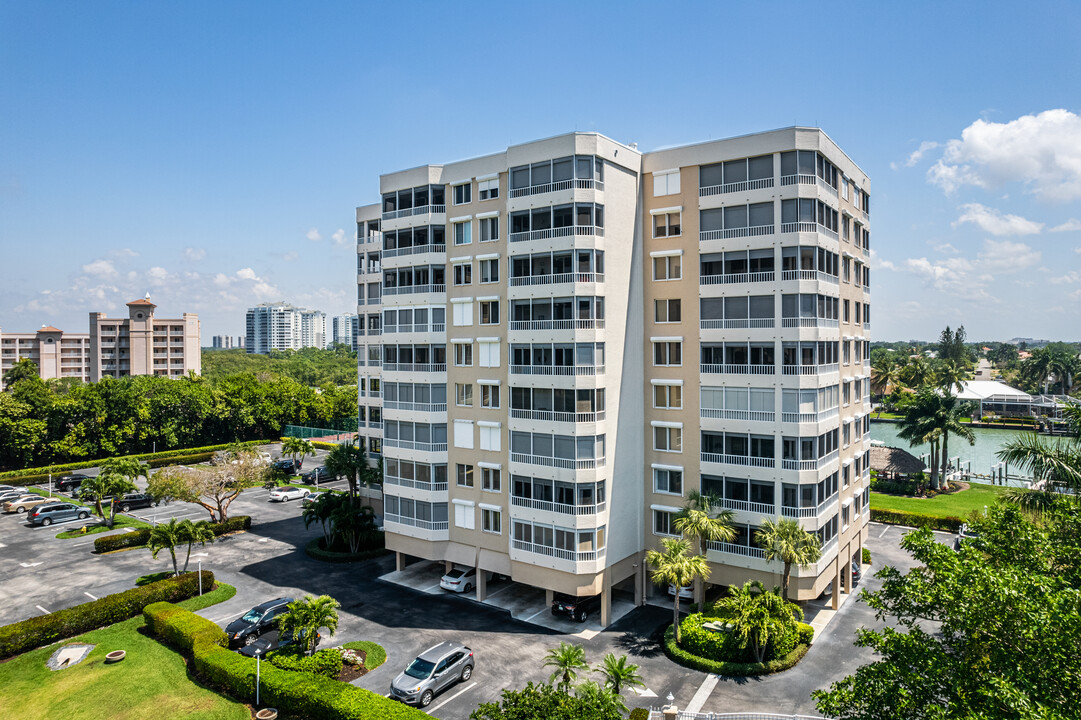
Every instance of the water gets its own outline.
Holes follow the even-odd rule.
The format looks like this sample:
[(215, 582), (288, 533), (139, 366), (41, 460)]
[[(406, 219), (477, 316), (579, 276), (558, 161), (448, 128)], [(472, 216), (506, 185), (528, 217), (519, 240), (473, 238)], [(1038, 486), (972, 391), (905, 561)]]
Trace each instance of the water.
[[(992, 466), (999, 462), (997, 453), (1005, 444), (1028, 433), (1016, 430), (973, 428), (976, 443), (970, 446), (966, 440), (950, 434), (948, 451), (950, 458), (960, 457), (962, 465), (971, 461), (971, 471), (980, 474), (989, 474)], [(898, 439), (897, 435), (901, 426), (895, 423), (871, 422), (871, 440), (883, 441), (886, 445), (905, 449), (917, 457), (930, 451), (930, 445), (911, 446), (906, 440)], [(1011, 474), (1026, 474), (1018, 469), (1010, 468)]]

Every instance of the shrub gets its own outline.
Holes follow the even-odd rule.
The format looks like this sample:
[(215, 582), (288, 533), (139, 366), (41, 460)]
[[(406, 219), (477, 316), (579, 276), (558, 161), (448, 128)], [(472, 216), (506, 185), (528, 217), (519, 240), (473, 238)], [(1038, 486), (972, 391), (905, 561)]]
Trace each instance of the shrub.
[(808, 645), (801, 643), (785, 656), (762, 663), (748, 663), (717, 661), (701, 657), (692, 653), (675, 643), (673, 626), (669, 625), (664, 635), (664, 653), (676, 663), (695, 670), (729, 676), (752, 676), (769, 674), (786, 670), (797, 664), (808, 650)]
[[(94, 540), (95, 552), (102, 553), (128, 548), (141, 547), (147, 544), (150, 533), (149, 529), (141, 529), (133, 532), (108, 535)], [(243, 530), (250, 530), (251, 524), (251, 516), (235, 516), (226, 519), (224, 522), (212, 524), (211, 528), (216, 537), (226, 533)]]
[(650, 716), (650, 710), (646, 708), (634, 708), (630, 713), (627, 720), (649, 720)]
[(357, 650), (364, 651), (366, 656), (364, 663), (364, 667), (370, 671), (375, 669), (384, 663), (387, 658), (386, 650), (382, 646), (370, 641), (356, 641), (345, 643), (342, 647), (348, 650)]
[[(176, 578), (171, 578), (103, 597), (99, 599), (46, 615), (32, 618), (0, 628), (0, 660), (67, 638), (128, 619), (142, 612), (147, 605), (164, 601), (178, 601), (198, 595), (199, 579), (198, 573), (187, 573)], [(214, 575), (209, 571), (203, 571), (203, 585), (207, 588), (213, 587)]]
[(865, 547), (862, 550), (861, 560), (863, 564), (868, 565), (872, 564), (872, 558), (870, 550)]
[(809, 645), (813, 641), (814, 633), (814, 629), (809, 623), (797, 622), (798, 640), (799, 644), (805, 644)]
[(329, 678), (337, 678), (342, 671), (343, 661), (341, 652), (336, 649), (328, 649), (320, 650), (310, 656), (306, 655), (302, 649), (286, 648), (287, 649), (272, 652), (267, 655), (267, 660), (276, 667), (285, 670), (310, 673)]
[(958, 532), (963, 519), (955, 517), (939, 517), (902, 511), (871, 508), (871, 521), (889, 524), (903, 525), (915, 527), (927, 527), (934, 530), (941, 530), (951, 532)]
[[(346, 552), (330, 551), (323, 549), (323, 537), (316, 537), (305, 544), (305, 552), (314, 559), (326, 562), (337, 563), (344, 563), (365, 560), (380, 556), (390, 552), (381, 546), (372, 549), (362, 550), (355, 554)], [(379, 533), (380, 542), (384, 533)]]
[[(700, 657), (721, 662), (754, 663), (753, 652), (750, 645), (741, 649), (738, 638), (731, 632), (715, 632), (701, 627), (706, 622), (725, 622), (724, 618), (716, 615), (710, 616), (692, 613), (681, 621), (681, 643), (680, 647)], [(780, 623), (776, 623), (774, 634), (767, 645), (765, 657), (769, 660), (789, 654), (801, 642), (799, 626), (804, 623), (792, 624), (786, 627)]]

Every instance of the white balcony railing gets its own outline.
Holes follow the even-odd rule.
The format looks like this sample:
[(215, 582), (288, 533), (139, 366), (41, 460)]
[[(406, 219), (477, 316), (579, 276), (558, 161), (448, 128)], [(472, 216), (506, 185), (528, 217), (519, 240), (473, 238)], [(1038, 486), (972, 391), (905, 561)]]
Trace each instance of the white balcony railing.
[(704, 319), (700, 320), (700, 329), (736, 329), (745, 328), (752, 329), (771, 328), (775, 327), (775, 318), (734, 318), (732, 319)]
[(520, 463), (568, 469), (593, 469), (605, 466), (605, 458), (595, 458), (571, 459), (557, 458), (519, 453), (511, 453), (511, 461)]
[(815, 365), (783, 365), (783, 375), (799, 375), (803, 376), (824, 375), (837, 372), (839, 367), (836, 362), (831, 364)]
[(701, 452), (701, 461), (706, 462), (746, 466), (771, 468), (775, 466), (775, 459), (771, 457), (760, 457), (741, 455), (732, 455), (716, 453)]
[(604, 329), (605, 325), (604, 319), (586, 319), (582, 320), (544, 320), (522, 321), (510, 321), (510, 330), (577, 330)]
[(447, 452), (447, 443), (439, 443), (423, 442), (411, 440), (405, 440), (398, 438), (385, 438), (383, 440), (384, 447), (395, 447), (408, 450), (412, 450), (428, 452)]
[(773, 422), (775, 417), (775, 412), (769, 411), (756, 411), (737, 409), (723, 409), (701, 408), (700, 417), (705, 418), (739, 420), (762, 422)]
[(433, 214), (444, 214), (446, 210), (445, 205), (426, 205), (416, 207), (397, 210), (382, 213), (382, 220), (391, 220), (406, 217)]
[(699, 197), (705, 197), (732, 192), (739, 192), (758, 189), (770, 188), (774, 187), (774, 177), (759, 179), (742, 181), (710, 186), (700, 187), (699, 192)]
[(791, 222), (787, 223), (782, 223), (781, 228), (781, 233), (806, 232), (817, 232), (819, 226), (814, 222)]
[(700, 231), (699, 236), (700, 241), (760, 236), (775, 234), (775, 226), (771, 224), (769, 225), (752, 226), (715, 230)]
[(409, 294), (426, 293), (446, 293), (446, 284), (425, 284), (423, 285), (416, 285), (397, 287), (383, 287), (383, 296), (393, 296)]
[(383, 404), (384, 409), (424, 412), (447, 412), (447, 403), (421, 403), (385, 400)]
[(411, 479), (388, 476), (384, 475), (384, 484), (393, 485), (427, 491), (434, 492), (444, 492), (448, 490), (448, 482), (439, 483), (427, 482)]
[(552, 228), (529, 231), (510, 233), (508, 239), (510, 243), (552, 239), (560, 237), (583, 236), (589, 236), (604, 237), (604, 228), (600, 226), (586, 225), (577, 225), (557, 228)]
[(384, 522), (388, 524), (397, 524), (419, 528), (427, 530), (449, 530), (449, 525), (448, 521), (434, 521), (402, 516), (388, 513), (384, 515)]
[(781, 511), (782, 516), (793, 518), (811, 518), (816, 517), (818, 513), (817, 508), (813, 506), (809, 507), (796, 507), (782, 506)]
[(784, 186), (798, 184), (816, 184), (817, 176), (812, 174), (793, 174), (781, 176), (781, 186)]
[(510, 370), (511, 374), (557, 376), (580, 376), (603, 375), (605, 370), (604, 366), (566, 366), (544, 365), (511, 365)]
[(767, 282), (773, 282), (776, 274), (772, 271), (764, 271), (766, 272), (741, 273), (714, 275), (706, 275), (700, 276), (700, 284), (704, 285)]
[(414, 363), (383, 363), (382, 367), (385, 371), (392, 372), (446, 372), (446, 363), (440, 363), (416, 364)]
[(549, 546), (513, 539), (513, 548), (531, 553), (578, 562), (593, 561), (605, 558), (605, 549), (594, 551), (577, 551)]
[(594, 189), (602, 192), (604, 188), (604, 182), (590, 179), (570, 179), (519, 188), (510, 189), (510, 198), (517, 198), (552, 192), (576, 189), (585, 190)]
[(715, 541), (707, 541), (706, 544), (707, 549), (723, 553), (739, 555), (747, 557), (760, 558), (764, 558), (764, 551), (762, 548)]
[(606, 502), (589, 505), (572, 505), (536, 499), (512, 496), (511, 501), (514, 506), (537, 510), (548, 511), (570, 515), (593, 515), (602, 512), (606, 509)]
[(727, 509), (770, 515), (775, 514), (775, 505), (771, 503), (770, 504), (726, 498), (722, 498), (721, 501), (722, 506)]
[(806, 317), (800, 317), (798, 318), (782, 318), (782, 327), (787, 328), (812, 328), (831, 329), (840, 327), (837, 319)]
[(446, 244), (429, 244), (427, 245), (417, 245), (399, 248), (385, 249), (381, 252), (384, 259), (393, 257), (406, 256), (427, 253), (446, 253)]
[(605, 410), (595, 412), (561, 412), (546, 410), (528, 410), (511, 408), (511, 418), (570, 423), (592, 423), (605, 420)]
[(751, 365), (753, 364), (700, 364), (700, 373), (727, 374), (775, 375), (775, 365), (771, 364)]
[(838, 414), (838, 408), (834, 408), (816, 412), (782, 412), (782, 422), (803, 423), (807, 423), (818, 422), (836, 417)]
[(574, 273), (565, 273), (523, 276), (510, 278), (510, 286), (525, 286), (546, 285), (566, 283), (604, 283), (604, 273), (580, 272)]

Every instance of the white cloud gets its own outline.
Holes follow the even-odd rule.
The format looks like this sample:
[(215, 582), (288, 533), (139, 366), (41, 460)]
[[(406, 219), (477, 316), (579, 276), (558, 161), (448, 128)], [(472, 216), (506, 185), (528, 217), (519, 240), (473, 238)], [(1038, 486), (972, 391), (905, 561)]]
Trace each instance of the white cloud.
[(340, 228), (331, 235), (333, 240), (336, 245), (341, 245), (345, 243), (345, 230)]
[(998, 275), (1015, 273), (1039, 264), (1041, 256), (1040, 252), (1023, 243), (1006, 240), (1000, 241), (987, 239), (974, 259), (963, 257), (951, 257), (933, 262), (925, 257), (906, 259), (902, 265), (897, 265), (896, 269), (910, 272), (923, 278), (927, 284), (939, 290), (958, 294), (970, 298), (989, 300), (993, 298), (983, 287), (995, 282)]
[(1075, 218), (1071, 218), (1064, 223), (1049, 229), (1049, 232), (1062, 232), (1081, 231), (1081, 221)]
[(236, 271), (236, 277), (242, 280), (257, 280), (258, 278), (256, 274), (252, 268), (244, 268)]
[(950, 243), (946, 242), (938, 245), (933, 246), (936, 251), (943, 254), (952, 255), (956, 255), (960, 253), (958, 249)]
[(1004, 124), (978, 120), (962, 131), (962, 138), (948, 141), (942, 156), (928, 171), (928, 180), (950, 194), (966, 184), (991, 190), (1010, 182), (1022, 182), (1041, 200), (1062, 202), (1081, 197), (1081, 117), (1064, 109), (1052, 109), (1033, 115), (1027, 115)]
[(1081, 301), (1081, 289), (1072, 292), (1067, 295), (1068, 298), (1074, 301)]
[(1071, 271), (1060, 277), (1051, 278), (1049, 283), (1056, 284), (1066, 284), (1081, 283), (1081, 272), (1075, 271)]
[(970, 203), (961, 206), (962, 213), (956, 222), (952, 223), (953, 228), (965, 223), (973, 223), (985, 231), (997, 236), (1022, 235), (1039, 234), (1044, 224), (1015, 215), (1001, 213), (997, 210), (978, 203)]
[(112, 276), (117, 274), (117, 270), (111, 261), (101, 259), (82, 266), (82, 271), (87, 274), (103, 277)]
[(927, 152), (940, 147), (940, 143), (933, 141), (923, 141), (916, 150), (912, 152), (904, 163), (906, 167), (913, 167), (920, 161)]
[(979, 269), (985, 272), (1015, 272), (1033, 267), (1041, 261), (1041, 252), (1023, 243), (1008, 241), (997, 241), (988, 239), (984, 241), (984, 247), (976, 258)]
[(163, 284), (169, 277), (168, 271), (158, 265), (150, 268), (146, 273), (146, 275), (153, 284)]
[(309, 241), (318, 241), (322, 239), (322, 237), (318, 229), (313, 227), (314, 228), (309, 229), (305, 235)]
[(207, 253), (205, 249), (188, 247), (184, 251), (184, 255), (187, 260), (194, 261), (200, 261), (206, 258)]
[(122, 248), (120, 249), (114, 250), (109, 253), (115, 257), (131, 258), (139, 256), (139, 253), (129, 248)]

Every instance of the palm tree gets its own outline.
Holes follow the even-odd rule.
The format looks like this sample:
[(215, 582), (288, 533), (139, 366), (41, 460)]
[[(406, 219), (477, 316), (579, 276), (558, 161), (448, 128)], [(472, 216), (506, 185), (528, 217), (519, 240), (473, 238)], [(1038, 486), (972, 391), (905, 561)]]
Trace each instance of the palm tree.
[(923, 387), (932, 376), (933, 371), (926, 358), (921, 355), (911, 359), (901, 372), (901, 376), (906, 386), (915, 389)]
[(561, 642), (559, 647), (550, 650), (544, 659), (543, 666), (555, 668), (549, 679), (549, 684), (559, 678), (558, 688), (565, 690), (577, 679), (577, 670), (589, 670), (589, 665), (585, 660), (584, 649), (578, 645)]
[(960, 421), (967, 414), (965, 408), (967, 404), (958, 402), (957, 397), (949, 393), (949, 388), (946, 388), (940, 400), (940, 408), (935, 417), (935, 422), (941, 433), (941, 474), (943, 488), (948, 487), (948, 468), (949, 464), (948, 443), (950, 432), (967, 441), (971, 445), (975, 445), (975, 436), (970, 426)]
[(1049, 347), (1044, 347), (1033, 350), (1030, 357), (1023, 361), (1021, 367), (1022, 377), (1036, 385), (1043, 384), (1043, 394), (1048, 394), (1048, 388), (1050, 377), (1054, 371), (1056, 362), (1053, 351)]
[(1065, 489), (1073, 491), (1075, 497), (1081, 497), (1081, 443), (1077, 439), (1070, 441), (1057, 440), (1053, 441), (1046, 441), (1035, 433), (1027, 433), (1008, 443), (998, 452), (998, 457), (1002, 460), (1029, 470), (1036, 479), (1044, 482), (1047, 489), (1053, 491)]
[(182, 521), (172, 517), (168, 523), (159, 524), (150, 529), (147, 546), (151, 550), (152, 556), (155, 560), (162, 549), (169, 551), (174, 569), (174, 575), (180, 575), (176, 554), (176, 546), (182, 542), (184, 522), (191, 522), (186, 520)]
[(204, 547), (208, 543), (213, 543), (216, 537), (210, 523), (204, 520), (193, 523), (185, 518), (180, 525), (178, 538), (180, 542), (186, 543), (187, 547), (183, 572), (187, 572), (190, 560), (191, 552), (193, 545), (197, 543)]
[(951, 361), (943, 361), (935, 368), (935, 383), (944, 393), (950, 394), (956, 386), (958, 392), (964, 391), (964, 382), (970, 379), (970, 372), (959, 364)]
[(1053, 373), (1060, 384), (1060, 390), (1062, 394), (1069, 395), (1072, 389), (1074, 383), (1074, 379), (1081, 371), (1081, 361), (1074, 355), (1068, 352), (1061, 351), (1054, 353), (1052, 358), (1051, 367)]
[(939, 490), (937, 457), (938, 453), (938, 444), (941, 434), (936, 417), (941, 408), (941, 396), (929, 388), (921, 389), (904, 409), (904, 416), (900, 422), (898, 437), (909, 442), (912, 446), (931, 443), (931, 484), (933, 489)]
[(325, 549), (330, 549), (334, 535), (333, 518), (344, 498), (341, 494), (329, 492), (321, 492), (314, 500), (305, 503), (302, 509), (302, 517), (306, 529), (316, 522), (320, 523), (324, 535)]
[(686, 539), (666, 538), (661, 541), (665, 551), (649, 550), (646, 554), (646, 562), (653, 569), (652, 578), (655, 583), (663, 586), (671, 584), (678, 588), (674, 595), (674, 607), (673, 622), (677, 645), (681, 638), (679, 621), (680, 607), (680, 594), (678, 590), (691, 584), (697, 579), (707, 579), (711, 571), (704, 555), (687, 556), (691, 544)]
[(817, 535), (807, 531), (794, 519), (783, 518), (778, 520), (765, 519), (756, 533), (755, 540), (764, 550), (764, 556), (767, 561), (779, 561), (783, 563), (782, 599), (787, 602), (789, 598), (789, 582), (792, 565), (802, 568), (817, 563), (821, 556), (821, 545)]
[(307, 595), (303, 598), (289, 603), (286, 613), (281, 616), (279, 623), (279, 630), (282, 635), (291, 637), (298, 646), (302, 646), (308, 655), (313, 654), (319, 639), (319, 629), (326, 627), (332, 635), (338, 627), (338, 610), (340, 603), (325, 594), (317, 598)]
[(887, 395), (900, 384), (900, 376), (901, 368), (893, 357), (882, 353), (871, 366), (871, 380), (872, 392), (876, 395)]
[(302, 456), (315, 455), (315, 449), (313, 443), (307, 439), (295, 437), (286, 437), (282, 443), (282, 453), (288, 455), (293, 460), (294, 469), (297, 469), (297, 460), (298, 456)]
[(748, 581), (741, 587), (731, 587), (729, 597), (719, 600), (716, 606), (720, 615), (734, 626), (734, 632), (740, 641), (740, 647), (745, 648), (749, 645), (757, 662), (763, 663), (770, 639), (784, 630), (784, 626), (803, 619), (803, 612), (798, 606), (782, 599), (776, 592), (766, 591), (760, 581)]
[[(693, 541), (698, 554), (705, 555), (704, 541), (731, 542), (737, 534), (733, 526), (734, 514), (732, 510), (724, 509), (714, 512), (713, 508), (714, 500), (711, 496), (703, 494), (696, 490), (691, 490), (688, 496), (688, 503), (676, 516), (673, 523), (674, 528), (689, 540)], [(704, 593), (701, 588), (701, 580), (695, 580), (695, 593), (700, 597), (699, 612), (704, 610)]]
[(628, 662), (628, 656), (624, 655), (617, 658), (613, 653), (609, 653), (604, 656), (602, 663), (594, 670), (605, 677), (604, 685), (617, 695), (621, 695), (623, 689), (631, 687), (644, 687), (641, 677), (638, 673), (639, 666)]
[[(87, 479), (80, 486), (80, 497), (94, 501), (96, 513), (103, 518), (106, 525), (111, 528), (115, 523), (116, 500), (126, 493), (136, 492), (137, 488), (133, 481), (143, 472), (142, 466), (136, 461), (129, 459), (117, 459), (113, 458), (104, 462), (98, 476)], [(113, 497), (107, 519), (102, 506), (103, 501)]]
[[(627, 706), (621, 695), (614, 692), (609, 688), (602, 686), (595, 682), (587, 680), (577, 686), (574, 692), (575, 697), (584, 700), (589, 708), (596, 710), (596, 717), (622, 717), (627, 710)], [(606, 708), (610, 708), (616, 712), (609, 712)]]

